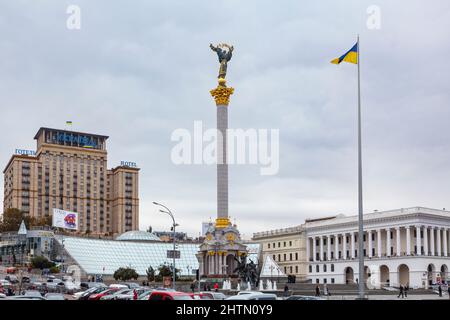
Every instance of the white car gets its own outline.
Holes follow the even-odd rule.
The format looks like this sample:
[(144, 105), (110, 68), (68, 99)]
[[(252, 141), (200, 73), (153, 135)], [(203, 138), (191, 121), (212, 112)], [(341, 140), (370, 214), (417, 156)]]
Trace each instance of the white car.
[(130, 288), (126, 285), (120, 284), (112, 284), (108, 286), (110, 287), (108, 288), (113, 288), (124, 289), (128, 289)]
[(7, 287), (11, 285), (11, 283), (7, 280), (1, 279), (0, 282), (0, 287), (3, 286), (3, 287)]
[(275, 294), (261, 293), (253, 293), (249, 294), (244, 294), (232, 296), (227, 298), (226, 300), (254, 300), (252, 301), (259, 300), (277, 300), (277, 296)]

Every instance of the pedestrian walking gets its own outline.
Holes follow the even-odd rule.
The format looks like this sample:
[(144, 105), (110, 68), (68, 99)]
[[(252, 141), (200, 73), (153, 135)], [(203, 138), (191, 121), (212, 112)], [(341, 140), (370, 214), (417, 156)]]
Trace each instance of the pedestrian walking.
[(286, 284), (284, 288), (284, 295), (286, 298), (289, 294), (289, 288), (287, 284)]
[(214, 284), (214, 291), (217, 292), (218, 292), (219, 286), (217, 282)]
[(136, 290), (137, 289), (133, 289), (133, 300), (137, 300), (138, 298), (138, 294)]
[(398, 298), (400, 298), (400, 295), (403, 299), (404, 297), (404, 288), (402, 284), (400, 284), (399, 293)]
[(406, 299), (408, 296), (409, 287), (409, 283), (407, 283), (404, 289), (404, 294)]
[(320, 295), (320, 289), (319, 285), (317, 285), (315, 291), (315, 296), (319, 297)]
[(194, 280), (191, 284), (191, 285), (190, 287), (193, 294), (195, 291), (195, 282)]
[(440, 283), (438, 287), (439, 297), (442, 297), (442, 287)]

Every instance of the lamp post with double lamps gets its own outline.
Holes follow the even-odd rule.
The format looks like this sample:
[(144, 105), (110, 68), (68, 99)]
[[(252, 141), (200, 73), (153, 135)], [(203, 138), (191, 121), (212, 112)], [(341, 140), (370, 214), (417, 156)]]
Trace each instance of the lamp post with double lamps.
[(172, 224), (173, 234), (173, 253), (172, 251), (173, 259), (173, 289), (176, 290), (176, 258), (175, 254), (176, 248), (176, 238), (175, 229), (178, 225), (175, 220), (173, 213), (171, 212), (169, 208), (168, 208), (162, 204), (155, 202), (153, 202), (153, 204), (164, 208), (165, 210), (159, 209), (160, 212), (168, 214), (172, 219), (173, 225)]

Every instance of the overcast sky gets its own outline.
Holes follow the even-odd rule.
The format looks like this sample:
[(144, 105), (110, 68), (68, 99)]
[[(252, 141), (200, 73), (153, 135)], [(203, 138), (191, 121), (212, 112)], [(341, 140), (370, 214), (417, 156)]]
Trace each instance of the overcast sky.
[[(33, 136), (41, 126), (64, 128), (66, 119), (73, 121), (73, 130), (108, 135), (108, 167), (117, 166), (121, 160), (135, 161), (140, 168), (140, 226), (142, 230), (151, 224), (154, 230), (168, 229), (171, 220), (157, 211), (151, 201), (160, 201), (172, 209), (183, 231), (195, 237), (201, 231), (201, 222), (216, 217), (216, 175), (214, 166), (198, 165), (174, 165), (169, 155), (175, 143), (169, 139), (176, 128), (193, 129), (194, 120), (202, 120), (205, 127), (215, 127), (215, 104), (208, 91), (215, 87), (218, 68), (217, 56), (208, 48), (209, 43), (227, 42), (235, 46), (234, 55), (228, 67), (228, 84), (236, 89), (229, 107), (229, 127), (234, 128), (280, 129), (280, 169), (278, 175), (261, 177), (259, 167), (254, 165), (229, 167), (230, 216), (235, 219), (244, 237), (249, 238), (253, 232), (302, 224), (305, 219), (344, 213), (348, 215), (357, 214), (356, 66), (351, 64), (332, 65), (328, 62), (354, 45), (357, 32), (361, 37), (361, 60), (363, 120), (364, 210), (368, 212), (414, 206), (450, 209), (450, 41), (450, 1), (263, 1), (259, 0), (193, 1), (62, 1), (56, 0), (36, 1), (0, 0), (0, 162), (3, 168), (16, 148), (35, 149)], [(81, 30), (70, 30), (66, 28), (67, 8), (71, 3), (81, 7)], [(367, 7), (377, 4), (381, 10), (381, 30), (367, 29)]]

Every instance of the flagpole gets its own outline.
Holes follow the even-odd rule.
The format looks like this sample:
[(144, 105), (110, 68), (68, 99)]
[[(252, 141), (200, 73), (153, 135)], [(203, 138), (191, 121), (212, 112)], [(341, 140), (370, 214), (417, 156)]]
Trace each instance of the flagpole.
[(359, 299), (364, 299), (364, 275), (364, 254), (363, 231), (363, 207), (362, 184), (362, 159), (361, 118), (361, 103), (360, 80), (360, 50), (359, 33), (357, 39), (357, 48), (358, 52), (357, 54), (358, 76), (358, 221), (359, 229), (358, 233), (359, 255), (359, 280), (358, 284), (359, 290)]

